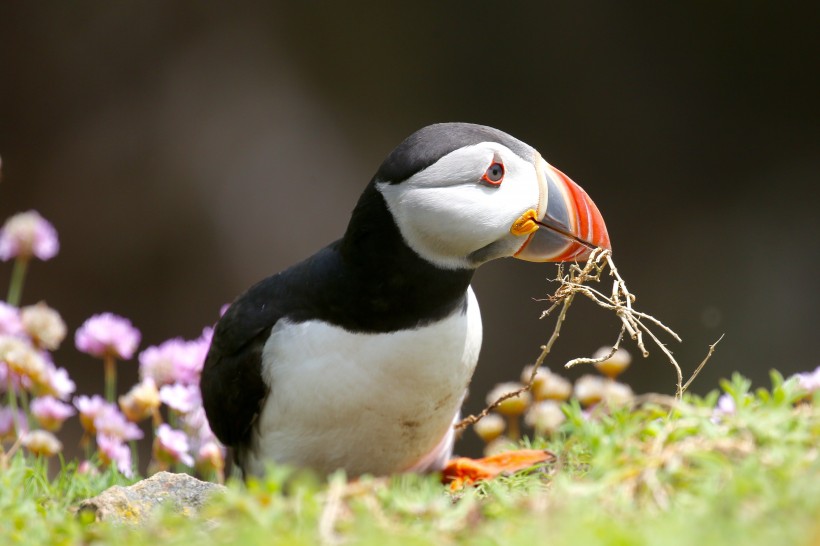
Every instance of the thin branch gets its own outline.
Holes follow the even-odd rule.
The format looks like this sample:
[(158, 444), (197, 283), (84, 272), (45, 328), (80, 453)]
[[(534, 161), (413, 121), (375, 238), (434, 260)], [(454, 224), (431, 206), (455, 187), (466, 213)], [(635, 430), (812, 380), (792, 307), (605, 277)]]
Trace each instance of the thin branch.
[(714, 352), (715, 348), (720, 341), (724, 338), (725, 334), (722, 334), (719, 339), (709, 346), (708, 353), (687, 381), (682, 388), (682, 393), (685, 392), (704, 367)]
[(568, 369), (579, 364), (595, 364), (603, 362), (610, 359), (615, 353), (617, 351), (624, 336), (626, 329), (625, 325), (623, 325), (616, 341), (612, 346), (609, 352), (603, 356), (595, 358), (590, 358), (580, 357), (571, 360), (564, 365)]
[(336, 476), (331, 482), (327, 490), (325, 502), (320, 518), (318, 528), (320, 541), (323, 545), (330, 546), (334, 546), (341, 542), (341, 538), (336, 531), (336, 524), (342, 508), (342, 502), (346, 487), (346, 480)]
[(573, 300), (572, 294), (563, 300), (563, 305), (560, 313), (557, 319), (555, 328), (547, 344), (541, 347), (541, 352), (534, 364), (532, 370), (529, 380), (524, 386), (514, 391), (504, 394), (491, 404), (483, 409), (479, 414), (467, 416), (454, 425), (456, 431), (462, 430), (466, 427), (474, 424), (488, 414), (506, 400), (515, 397), (531, 388), (534, 382), (538, 369), (543, 363), (560, 334), (561, 327), (566, 317), (567, 311)]

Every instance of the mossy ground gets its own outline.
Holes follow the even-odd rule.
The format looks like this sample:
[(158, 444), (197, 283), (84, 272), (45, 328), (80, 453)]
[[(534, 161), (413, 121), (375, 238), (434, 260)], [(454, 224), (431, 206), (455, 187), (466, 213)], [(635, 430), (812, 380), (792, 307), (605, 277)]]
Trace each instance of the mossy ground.
[(820, 392), (803, 401), (794, 384), (774, 374), (772, 388), (750, 392), (748, 382), (739, 376), (722, 386), (734, 398), (736, 410), (730, 414), (715, 415), (717, 392), (705, 397), (687, 396), (683, 402), (670, 406), (664, 398), (587, 417), (577, 405), (564, 406), (568, 419), (554, 438), (532, 440), (532, 446), (549, 448), (560, 457), (555, 465), (499, 479), (452, 493), (433, 476), (398, 476), (388, 479), (347, 480), (340, 473), (323, 480), (309, 473), (275, 466), (265, 478), (248, 484), (230, 483), (227, 493), (214, 498), (199, 516), (187, 517), (166, 511), (139, 528), (82, 521), (70, 508), (80, 500), (126, 480), (113, 473), (93, 477), (77, 474), (72, 463), (50, 481), (39, 463), (16, 455), (0, 472), (0, 544), (48, 545), (101, 544), (295, 544), (338, 543), (384, 545), (389, 544), (630, 544), (745, 544), (820, 544)]

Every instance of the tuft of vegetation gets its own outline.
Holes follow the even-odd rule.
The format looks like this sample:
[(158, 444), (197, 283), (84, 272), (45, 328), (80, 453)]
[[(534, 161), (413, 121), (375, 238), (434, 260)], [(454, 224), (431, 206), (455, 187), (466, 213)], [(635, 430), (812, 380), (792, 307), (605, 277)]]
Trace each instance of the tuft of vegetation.
[(524, 446), (549, 449), (559, 457), (550, 465), (454, 491), (441, 484), (437, 476), (408, 475), (348, 480), (340, 473), (323, 480), (310, 472), (272, 466), (265, 478), (244, 483), (229, 480), (228, 492), (215, 496), (198, 516), (188, 517), (161, 511), (141, 528), (83, 521), (70, 510), (77, 501), (125, 479), (113, 469), (97, 476), (78, 473), (72, 464), (66, 465), (54, 480), (48, 480), (44, 467), (18, 453), (0, 472), (0, 544), (193, 544), (523, 544), (784, 544), (817, 544), (820, 537), (820, 465), (820, 390), (808, 394), (796, 377), (787, 381), (773, 371), (771, 388), (751, 391), (749, 381), (738, 375), (723, 384), (724, 398), (719, 406), (717, 390), (704, 398), (687, 394), (681, 401), (661, 396), (644, 396), (633, 405), (592, 413), (573, 400), (561, 406), (566, 419), (551, 436), (523, 440)]

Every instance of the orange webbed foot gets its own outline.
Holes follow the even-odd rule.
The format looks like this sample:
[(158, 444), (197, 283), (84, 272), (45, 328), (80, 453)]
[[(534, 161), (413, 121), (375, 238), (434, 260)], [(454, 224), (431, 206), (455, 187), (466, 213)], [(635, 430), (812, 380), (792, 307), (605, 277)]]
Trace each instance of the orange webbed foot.
[(548, 450), (521, 449), (510, 451), (479, 459), (473, 459), (462, 457), (449, 461), (443, 470), (442, 479), (443, 483), (449, 484), (452, 490), (480, 481), (488, 480), (500, 475), (508, 475), (534, 466), (538, 464), (554, 461), (557, 457)]

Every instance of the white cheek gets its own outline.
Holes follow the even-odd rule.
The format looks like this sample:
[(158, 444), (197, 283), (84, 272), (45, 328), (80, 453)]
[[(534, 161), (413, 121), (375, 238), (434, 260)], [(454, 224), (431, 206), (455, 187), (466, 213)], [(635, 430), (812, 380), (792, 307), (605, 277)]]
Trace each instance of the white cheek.
[(536, 208), (538, 204), (538, 185), (533, 164), (520, 160), (507, 162), (507, 171), (500, 187), (493, 187), (471, 180), (479, 178), (473, 174), (470, 181), (455, 185), (433, 186), (410, 180), (398, 185), (382, 185), (380, 188), (408, 245), (429, 261), (448, 268), (470, 267), (467, 257), (472, 253), (506, 237), (510, 237), (509, 228), (516, 219), (529, 208)]

